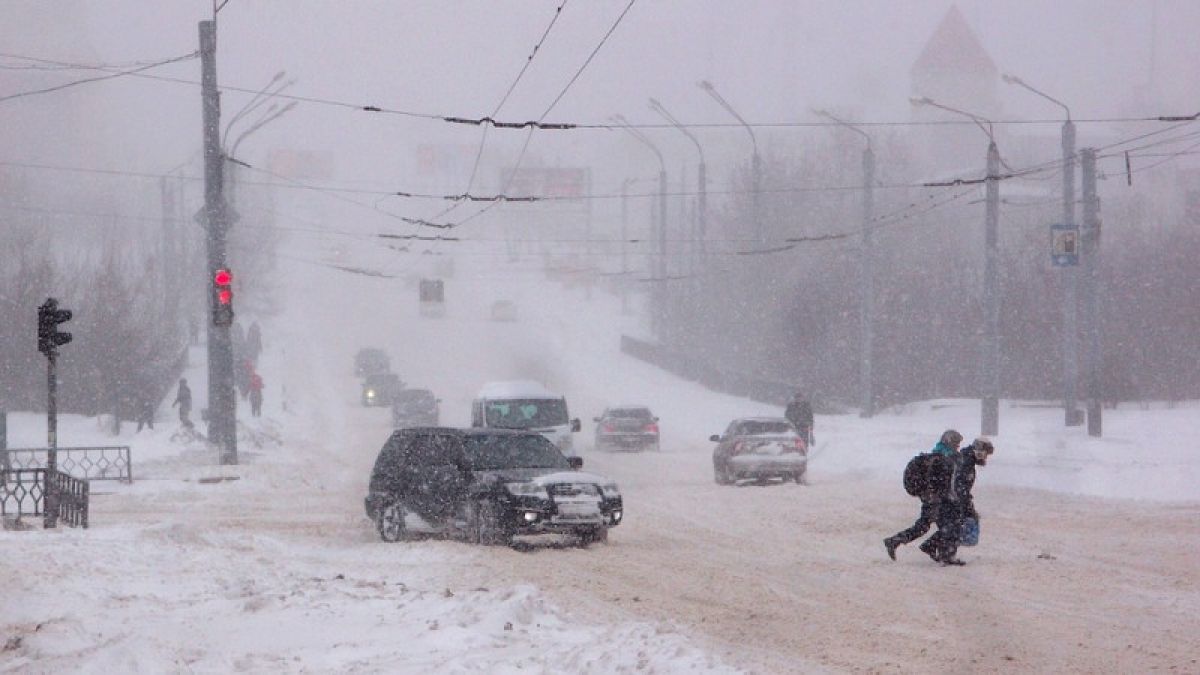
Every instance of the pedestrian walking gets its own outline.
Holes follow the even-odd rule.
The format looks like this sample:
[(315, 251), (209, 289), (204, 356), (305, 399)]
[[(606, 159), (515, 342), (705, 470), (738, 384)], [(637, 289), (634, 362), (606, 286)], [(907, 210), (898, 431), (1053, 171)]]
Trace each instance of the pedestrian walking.
[(245, 351), (246, 357), (257, 365), (257, 360), (262, 350), (262, 346), (261, 329), (256, 321), (251, 323), (250, 327), (248, 328), (245, 340)]
[(145, 425), (148, 429), (153, 430), (153, 420), (156, 406), (154, 401), (148, 396), (142, 396), (138, 402), (138, 406), (137, 427), (136, 432), (140, 432)]
[(183, 427), (190, 429), (194, 426), (189, 417), (192, 404), (192, 397), (190, 389), (185, 378), (181, 378), (179, 382), (177, 395), (171, 407), (178, 406), (180, 422)]
[(814, 422), (813, 412), (810, 402), (806, 399), (801, 391), (796, 391), (785, 410), (785, 416), (794, 426), (807, 445), (811, 445), (814, 440), (813, 430)]
[[(966, 532), (967, 521), (973, 519), (977, 530), (979, 515), (974, 505), (972, 492), (976, 477), (976, 467), (986, 465), (987, 459), (995, 450), (991, 442), (985, 439), (976, 439), (973, 443), (959, 450), (955, 473), (952, 480), (949, 504), (945, 506), (947, 527), (943, 528), (939, 523), (939, 530), (926, 541), (932, 557), (944, 561), (956, 561), (957, 550)], [(959, 561), (950, 564), (963, 564)]]
[(261, 411), (264, 383), (262, 378), (256, 371), (251, 375), (249, 389), (249, 399), (251, 406), (252, 417), (261, 417)]
[[(940, 532), (954, 529), (957, 537), (955, 525), (957, 515), (952, 506), (952, 485), (959, 455), (958, 449), (963, 439), (959, 432), (949, 429), (944, 432), (932, 451), (915, 456), (906, 467), (904, 474), (904, 486), (908, 493), (919, 498), (921, 505), (918, 517), (912, 526), (884, 540), (885, 548), (889, 557), (894, 561), (896, 548), (916, 540), (925, 535), (934, 523)], [(920, 548), (934, 560), (946, 564), (963, 564), (952, 557), (942, 558), (942, 549), (932, 548), (927, 540)], [(943, 540), (936, 540), (935, 546)]]

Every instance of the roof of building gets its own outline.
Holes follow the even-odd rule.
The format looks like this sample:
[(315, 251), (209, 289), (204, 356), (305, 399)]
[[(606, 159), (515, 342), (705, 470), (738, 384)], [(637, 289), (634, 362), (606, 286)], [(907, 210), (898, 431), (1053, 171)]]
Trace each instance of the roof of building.
[(994, 62), (978, 40), (960, 11), (956, 5), (950, 8), (927, 43), (912, 67), (912, 72), (933, 71), (956, 71), (985, 74), (993, 74), (998, 72)]

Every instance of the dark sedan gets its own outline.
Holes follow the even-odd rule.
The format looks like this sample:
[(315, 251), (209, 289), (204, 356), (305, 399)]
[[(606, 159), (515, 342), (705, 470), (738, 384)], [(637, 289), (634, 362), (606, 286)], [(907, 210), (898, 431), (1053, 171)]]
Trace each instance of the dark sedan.
[(600, 417), (594, 418), (596, 426), (594, 447), (598, 450), (609, 450), (626, 449), (637, 450), (648, 449), (659, 450), (660, 446), (658, 419), (646, 406), (617, 406), (606, 409)]

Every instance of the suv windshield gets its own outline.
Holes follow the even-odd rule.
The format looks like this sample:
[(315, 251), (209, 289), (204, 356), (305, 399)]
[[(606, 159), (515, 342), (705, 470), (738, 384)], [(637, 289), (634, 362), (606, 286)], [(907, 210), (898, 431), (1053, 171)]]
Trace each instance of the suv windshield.
[(536, 435), (469, 435), (464, 438), (464, 452), (469, 466), (474, 470), (491, 470), (513, 468), (544, 468), (571, 469), (567, 459), (544, 437)]
[(564, 399), (508, 399), (504, 400), (490, 400), (485, 403), (487, 426), (495, 428), (526, 429), (556, 426), (568, 424), (566, 404)]

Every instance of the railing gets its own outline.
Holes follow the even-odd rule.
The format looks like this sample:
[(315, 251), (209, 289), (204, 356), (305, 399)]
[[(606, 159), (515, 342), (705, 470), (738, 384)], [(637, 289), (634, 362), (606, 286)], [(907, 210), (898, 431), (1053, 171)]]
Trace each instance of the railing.
[[(132, 483), (132, 469), (131, 452), (129, 446), (97, 446), (95, 447), (65, 447), (57, 449), (57, 467), (60, 473), (64, 473), (87, 480), (120, 480), (128, 483)], [(46, 468), (48, 448), (15, 448), (0, 451), (0, 469), (23, 469)]]
[(61, 472), (53, 472), (40, 468), (0, 470), (0, 514), (6, 517), (15, 516), (19, 521), (22, 516), (43, 516), (45, 527), (54, 527), (59, 519), (68, 526), (88, 528), (90, 490), (88, 481), (76, 478)]
[(0, 514), (7, 516), (36, 516), (43, 515), (43, 505), (45, 493), (44, 469), (37, 468), (33, 469), (16, 469), (0, 471)]

